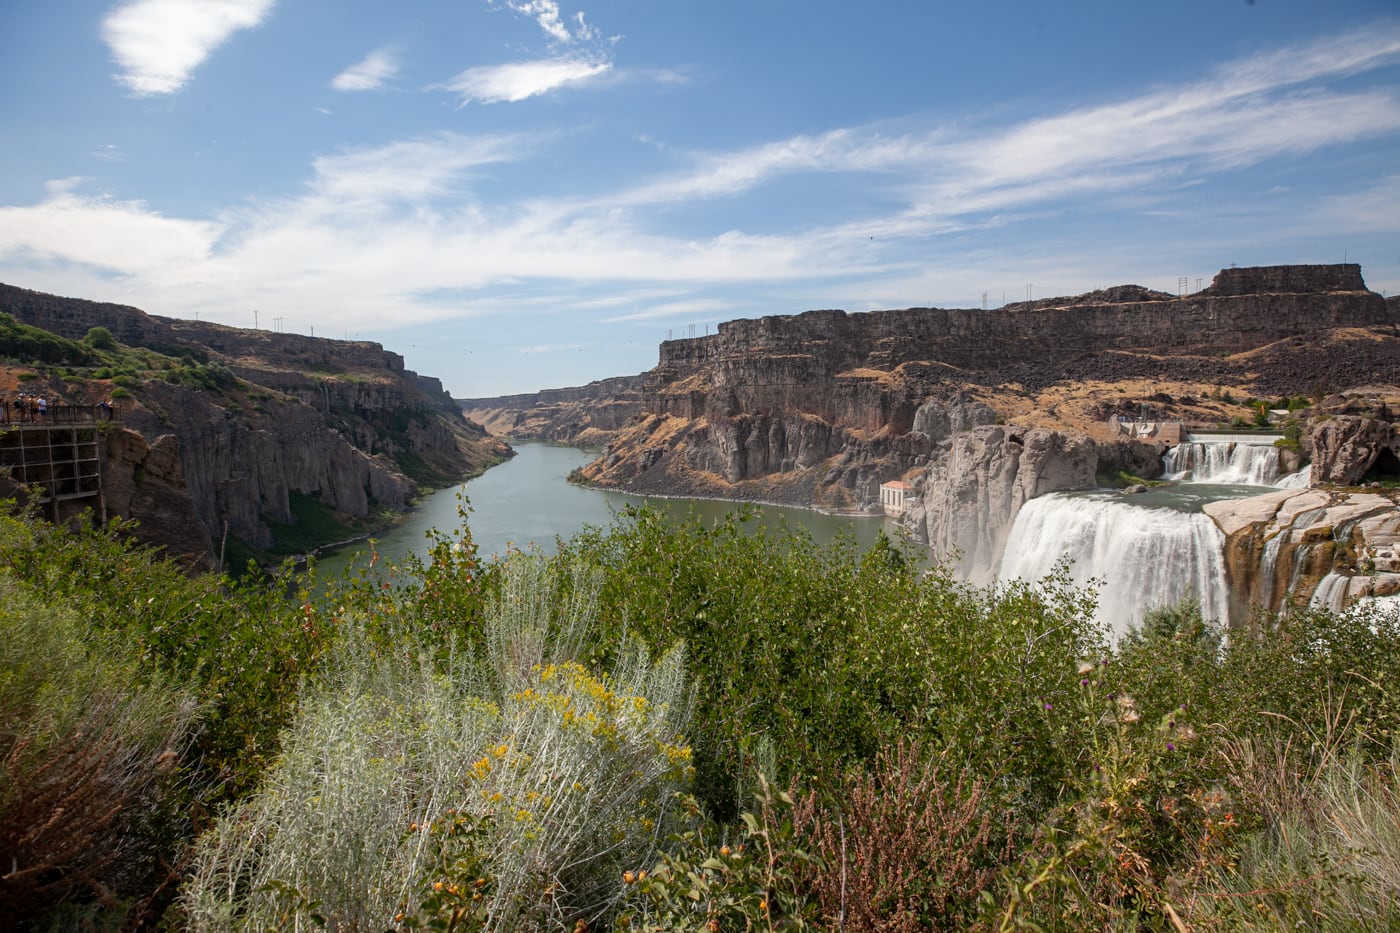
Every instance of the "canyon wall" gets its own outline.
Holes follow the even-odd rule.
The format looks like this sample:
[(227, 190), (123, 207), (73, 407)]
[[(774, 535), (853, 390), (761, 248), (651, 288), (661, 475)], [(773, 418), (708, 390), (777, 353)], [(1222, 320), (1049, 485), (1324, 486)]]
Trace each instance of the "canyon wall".
[[(609, 487), (764, 499), (796, 505), (851, 509), (874, 508), (881, 482), (901, 478), (922, 488), (926, 471), (948, 452), (948, 435), (964, 428), (1019, 419), (1033, 407), (1041, 426), (1092, 433), (1102, 441), (1109, 412), (1144, 401), (1143, 382), (1177, 380), (1201, 386), (1250, 385), (1262, 392), (1307, 391), (1306, 381), (1393, 376), (1400, 351), (1395, 310), (1381, 296), (1366, 289), (1357, 265), (1223, 269), (1209, 288), (1186, 297), (1126, 285), (1081, 296), (1014, 304), (995, 310), (906, 309), (852, 314), (832, 309), (723, 323), (714, 335), (664, 342), (657, 367), (642, 377), (642, 414), (614, 434), (605, 455), (583, 471), (588, 480)], [(1097, 413), (1071, 422), (1046, 401), (1057, 387), (1087, 385), (1097, 380), (1126, 386), (1117, 400), (1113, 385), (1099, 392)], [(960, 412), (943, 427), (942, 411)]]
[(521, 440), (539, 440), (587, 447), (605, 445), (617, 431), (642, 412), (643, 376), (610, 377), (584, 386), (544, 390), (534, 393), (488, 398), (456, 400), (467, 419), (482, 425), (491, 435)]
[[(139, 520), (138, 535), (177, 553), (207, 557), (218, 550), (226, 534), (262, 552), (274, 546), (272, 523), (293, 524), (292, 494), (306, 495), (351, 521), (407, 507), (421, 486), (443, 485), (479, 471), (509, 455), (509, 448), (463, 417), (437, 380), (405, 370), (403, 358), (375, 343), (308, 337), (151, 316), (131, 307), (63, 298), (0, 285), (0, 310), (27, 324), (79, 341), (94, 327), (105, 327), (120, 344), (164, 353), (168, 367), (122, 383), (131, 398), (119, 400), (120, 423), (108, 431), (103, 488), (111, 513)], [(111, 381), (47, 374), (29, 386), (59, 402), (91, 405), (112, 391)]]

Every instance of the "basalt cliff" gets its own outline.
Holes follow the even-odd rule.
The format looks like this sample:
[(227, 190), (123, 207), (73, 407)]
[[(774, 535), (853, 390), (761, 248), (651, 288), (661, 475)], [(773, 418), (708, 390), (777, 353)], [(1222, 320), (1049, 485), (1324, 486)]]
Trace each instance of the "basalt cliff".
[(446, 484), (482, 470), (511, 453), (507, 446), (464, 418), (436, 380), (405, 369), (402, 357), (372, 342), (324, 339), (154, 316), (133, 307), (63, 298), (0, 284), (0, 314), (72, 342), (93, 343), (94, 327), (110, 341), (108, 354), (78, 344), (66, 366), (37, 366), (13, 354), (0, 379), (0, 392), (12, 399), (19, 390), (49, 398), (52, 405), (91, 405), (113, 396), (117, 418), (101, 430), (103, 497), (108, 513), (137, 519), (137, 535), (206, 566), (233, 541), (263, 554), (277, 547), (276, 529), (297, 525), (297, 501), (310, 502), (352, 525), (407, 507), (421, 487)]
[[(1181, 297), (1128, 285), (1074, 297), (1015, 304), (996, 310), (907, 309), (853, 314), (835, 310), (727, 322), (714, 335), (664, 342), (658, 366), (642, 376), (640, 413), (613, 435), (605, 454), (582, 472), (592, 483), (634, 491), (760, 499), (819, 508), (872, 509), (882, 482), (903, 479), (922, 491), (928, 512), (945, 513), (947, 502), (976, 495), (958, 466), (960, 438), (968, 429), (1001, 424), (1004, 436), (987, 442), (1007, 453), (1036, 428), (1086, 436), (1095, 443), (1091, 453), (1065, 442), (1085, 464), (1062, 470), (1064, 483), (1084, 483), (1095, 474), (1123, 470), (1149, 476), (1156, 453), (1112, 433), (1112, 416), (1150, 414), (1154, 419), (1215, 423), (1250, 414), (1247, 398), (1322, 394), (1345, 386), (1396, 382), (1400, 367), (1400, 317), (1394, 304), (1366, 288), (1358, 265), (1226, 268), (1202, 291)], [(1034, 495), (1058, 484), (1037, 467), (1037, 480), (1011, 484)], [(925, 541), (941, 533), (924, 528)]]

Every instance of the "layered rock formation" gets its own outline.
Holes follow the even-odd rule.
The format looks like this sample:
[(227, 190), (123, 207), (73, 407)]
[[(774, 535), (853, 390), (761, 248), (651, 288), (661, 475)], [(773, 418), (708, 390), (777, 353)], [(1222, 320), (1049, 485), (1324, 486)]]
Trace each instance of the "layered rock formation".
[(1400, 492), (1314, 488), (1301, 490), (1287, 490), (1256, 497), (1210, 503), (1205, 510), (1226, 535), (1225, 554), (1226, 570), (1233, 594), (1241, 604), (1279, 612), (1290, 601), (1305, 604), (1315, 597), (1326, 608), (1338, 608), (1362, 596), (1389, 596), (1400, 592)]
[(543, 390), (537, 393), (489, 398), (456, 400), (467, 418), (483, 427), (492, 435), (520, 440), (539, 440), (585, 447), (605, 445), (614, 434), (642, 412), (643, 376), (627, 376), (594, 381), (585, 386)]
[[(404, 369), (403, 358), (372, 342), (331, 340), (157, 317), (129, 307), (63, 298), (0, 285), (0, 310), (20, 321), (78, 341), (94, 327), (105, 327), (119, 343), (165, 354), (170, 369), (153, 371), (139, 381), (126, 380), (132, 399), (121, 401), (121, 423), (105, 433), (104, 491), (109, 513), (137, 518), (141, 536), (174, 552), (207, 556), (230, 535), (258, 551), (274, 545), (271, 523), (294, 524), (291, 495), (304, 494), (352, 521), (407, 506), (422, 485), (442, 485), (479, 471), (509, 455), (509, 449), (464, 418), (437, 381)], [(112, 389), (108, 380), (65, 379), (48, 375), (42, 390), (55, 400), (92, 404)]]
[(1314, 392), (1344, 371), (1349, 383), (1393, 379), (1400, 356), (1395, 310), (1364, 285), (1357, 265), (1223, 269), (1209, 289), (1183, 298), (1128, 285), (1069, 299), (1048, 299), (994, 310), (913, 309), (852, 314), (833, 310), (728, 322), (714, 335), (662, 343), (659, 365), (644, 376), (642, 415), (615, 434), (606, 454), (583, 472), (591, 482), (642, 492), (730, 496), (830, 508), (872, 508), (881, 482), (899, 477), (933, 493), (924, 515), (945, 510), (944, 476), (958, 471), (934, 465), (947, 454), (948, 435), (997, 420), (1077, 432), (1107, 440), (1106, 414), (1150, 403), (1164, 415), (1206, 421), (1227, 420), (1233, 413), (1220, 387), (1264, 393)]
[(961, 576), (981, 583), (989, 580), (998, 564), (1014, 519), (1023, 504), (1031, 499), (1049, 492), (1093, 487), (1099, 467), (1099, 447), (1087, 436), (1048, 430), (997, 426), (979, 428), (956, 435), (947, 453), (937, 460), (922, 479), (920, 492), (905, 518), (905, 525), (930, 546), (936, 558), (958, 571)]

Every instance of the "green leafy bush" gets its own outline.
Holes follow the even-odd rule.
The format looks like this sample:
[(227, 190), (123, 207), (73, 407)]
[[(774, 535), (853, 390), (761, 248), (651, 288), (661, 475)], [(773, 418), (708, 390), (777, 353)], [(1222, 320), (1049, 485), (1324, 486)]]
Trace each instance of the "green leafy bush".
[(114, 337), (106, 327), (96, 326), (89, 329), (81, 344), (91, 349), (105, 351), (119, 351), (119, 345)]

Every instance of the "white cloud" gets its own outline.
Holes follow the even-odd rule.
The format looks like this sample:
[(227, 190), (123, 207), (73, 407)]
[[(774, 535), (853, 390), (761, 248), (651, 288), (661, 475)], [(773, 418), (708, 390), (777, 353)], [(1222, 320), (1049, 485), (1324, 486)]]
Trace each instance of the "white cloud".
[(469, 137), (451, 133), (442, 133), (434, 136), (397, 141), (384, 146), (352, 150), (318, 158), (313, 162), (314, 176), (311, 185), (317, 203), (341, 207), (364, 205), (386, 207), (393, 203), (407, 202), (420, 203), (432, 198), (461, 197), (465, 179), (472, 169), (491, 164), (517, 160), (530, 151), (533, 143), (521, 136)]
[(584, 12), (577, 12), (572, 19), (576, 27), (571, 31), (561, 15), (558, 3), (553, 0), (506, 0), (506, 7), (514, 12), (533, 19), (544, 33), (556, 44), (565, 45), (580, 42), (595, 42), (599, 37), (596, 29), (586, 23)]
[(742, 195), (783, 176), (823, 173), (887, 177), (903, 188), (910, 207), (873, 223), (903, 229), (905, 235), (930, 235), (960, 225), (959, 218), (1105, 192), (1126, 191), (1169, 181), (1180, 184), (1183, 174), (1213, 173), (1249, 166), (1282, 154), (1304, 154), (1324, 147), (1400, 132), (1400, 96), (1391, 88), (1340, 93), (1296, 88), (1302, 83), (1388, 64), (1400, 58), (1400, 35), (1392, 29), (1336, 37), (1231, 64), (1200, 82), (1023, 121), (1008, 128), (938, 128), (894, 136), (863, 128), (832, 130), (817, 136), (801, 136), (726, 153), (696, 155), (690, 172), (649, 180), (627, 191), (607, 196), (608, 202), (636, 207)]
[(273, 6), (276, 0), (128, 0), (108, 14), (102, 25), (102, 35), (121, 71), (117, 78), (139, 96), (174, 93), (188, 82), (194, 70), (217, 48), (238, 31), (260, 25)]
[(370, 53), (366, 58), (343, 71), (331, 81), (331, 87), (336, 90), (345, 91), (357, 91), (372, 90), (380, 87), (397, 74), (399, 65), (395, 55), (389, 49), (379, 49)]
[(148, 209), (142, 202), (80, 196), (73, 192), (84, 180), (66, 179), (48, 184), (48, 199), (32, 207), (0, 207), (0, 256), (21, 254), (49, 261), (67, 261), (91, 265), (122, 274), (138, 276), (155, 273), (175, 266), (197, 264), (207, 259), (222, 228), (215, 224), (169, 218)]
[(607, 73), (612, 67), (610, 63), (576, 58), (556, 58), (552, 59), (471, 68), (460, 73), (442, 87), (460, 96), (463, 105), (473, 102), (490, 103), (519, 101), (553, 91), (568, 85), (579, 84)]
[(697, 317), (704, 318), (722, 317), (733, 313), (734, 304), (728, 300), (695, 298), (656, 304), (624, 314), (603, 319), (603, 323), (624, 323), (683, 317), (693, 319)]

